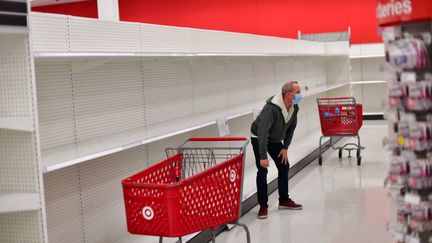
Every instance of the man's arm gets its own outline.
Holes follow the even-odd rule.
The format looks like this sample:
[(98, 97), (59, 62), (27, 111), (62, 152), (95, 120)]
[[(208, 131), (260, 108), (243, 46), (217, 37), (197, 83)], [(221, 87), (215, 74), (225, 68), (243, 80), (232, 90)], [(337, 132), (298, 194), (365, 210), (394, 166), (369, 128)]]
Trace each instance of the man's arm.
[(291, 123), (288, 129), (287, 128), (286, 136), (284, 140), (284, 149), (288, 149), (288, 148), (291, 143), (294, 133), (295, 129), (297, 125), (297, 115)]
[(271, 107), (267, 105), (266, 104), (261, 112), (261, 117), (260, 122), (258, 125), (257, 135), (258, 139), (259, 147), (260, 159), (262, 160), (266, 160), (267, 158), (267, 147), (269, 131), (274, 121), (273, 114)]

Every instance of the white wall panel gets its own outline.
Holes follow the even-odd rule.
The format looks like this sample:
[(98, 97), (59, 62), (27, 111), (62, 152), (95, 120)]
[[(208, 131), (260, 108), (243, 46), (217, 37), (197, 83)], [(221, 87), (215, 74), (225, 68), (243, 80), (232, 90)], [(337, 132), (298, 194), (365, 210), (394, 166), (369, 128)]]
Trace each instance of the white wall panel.
[[(124, 62), (107, 63), (86, 71), (75, 73), (72, 75), (73, 83), (73, 92), (75, 103), (75, 114), (77, 134), (78, 141), (80, 141), (108, 134), (112, 134), (144, 126), (144, 103), (143, 94), (142, 69), (141, 62), (137, 61), (122, 61)], [(78, 63), (72, 63), (73, 71)]]
[[(351, 96), (353, 96), (356, 100), (357, 103), (359, 103), (363, 104), (364, 102), (363, 95), (363, 91), (364, 85), (352, 85), (351, 88)], [(374, 85), (370, 86), (372, 87), (376, 86)]]
[(368, 59), (361, 59), (362, 61), (362, 79), (360, 80), (383, 80), (383, 75), (380, 70), (380, 66), (385, 63), (385, 62), (384, 58), (372, 58)]
[(228, 60), (227, 63), (228, 89), (228, 100), (229, 106), (231, 106), (245, 103), (250, 102), (254, 100), (254, 92), (253, 87), (254, 81), (253, 70), (253, 66), (251, 62), (247, 60)]
[(41, 226), (41, 217), (40, 211), (27, 211), (29, 212), (10, 213), (0, 214), (0, 242), (5, 243), (21, 243), (26, 242), (30, 243), (43, 242), (43, 230)]
[(38, 52), (69, 52), (68, 27), (68, 17), (65, 15), (44, 14), (38, 13), (33, 12), (30, 16), (31, 33), (32, 37), (33, 51)]
[(74, 130), (74, 120), (71, 79), (70, 67), (68, 62), (36, 62), (36, 77), (38, 101), (39, 122), (41, 149), (46, 152), (58, 146), (74, 143), (75, 139)]
[(45, 198), (48, 233), (48, 238), (49, 242), (84, 242), (82, 223), (81, 204), (79, 182), (78, 166), (73, 166), (68, 168), (50, 173), (44, 175)]
[(371, 44), (363, 44), (359, 47), (361, 47), (361, 54), (364, 55), (384, 55), (384, 52), (385, 48), (383, 43), (375, 43)]
[(102, 21), (95, 19), (73, 17), (69, 17), (70, 52), (96, 52), (100, 51), (113, 52), (138, 52), (141, 50), (140, 39), (140, 28), (138, 23), (114, 22)]
[(190, 29), (190, 43), (191, 47), (190, 52), (196, 52), (201, 53), (199, 52), (221, 53), (226, 52), (225, 32), (219, 31), (215, 31), (195, 29)]
[(190, 72), (189, 63), (186, 61), (174, 61), (172, 62), (144, 62), (144, 78), (146, 113), (146, 124), (151, 125), (167, 121), (171, 121), (175, 122), (176, 118), (188, 117), (192, 116), (193, 112), (192, 82)]
[(364, 85), (363, 90), (363, 108), (364, 112), (382, 112), (381, 104), (388, 96), (387, 85), (384, 83), (380, 84), (378, 84)]
[(214, 110), (226, 108), (228, 100), (227, 93), (227, 75), (224, 59), (219, 59), (214, 61), (202, 60), (194, 60), (191, 69), (193, 86), (194, 106), (194, 113), (197, 114)]
[(83, 220), (85, 239), (86, 242), (119, 242), (128, 235), (126, 224), (126, 217), (121, 180), (138, 172), (147, 167), (147, 150), (146, 146), (140, 146), (135, 148), (115, 154), (94, 160), (80, 166), (79, 170), (82, 202), (83, 210)]
[(189, 37), (189, 29), (185, 28), (166, 26), (155, 25), (145, 24), (140, 24), (141, 42), (141, 51), (144, 52), (189, 52), (190, 48)]
[(30, 75), (30, 65), (29, 61), (30, 59), (28, 51), (28, 39), (22, 35), (0, 35), (0, 117), (18, 117), (29, 116), (31, 115), (30, 104), (30, 83), (29, 79)]
[(334, 83), (349, 82), (350, 78), (350, 62), (349, 58), (345, 57), (335, 57), (333, 58), (328, 58), (326, 61), (327, 79), (328, 83)]
[(25, 133), (0, 129), (0, 192), (37, 192), (38, 190), (37, 177), (38, 173), (35, 154), (36, 151), (34, 141), (31, 133)]
[(358, 59), (352, 59), (350, 60), (351, 68), (351, 80), (354, 81), (359, 81), (363, 80), (362, 69), (362, 61), (359, 57)]

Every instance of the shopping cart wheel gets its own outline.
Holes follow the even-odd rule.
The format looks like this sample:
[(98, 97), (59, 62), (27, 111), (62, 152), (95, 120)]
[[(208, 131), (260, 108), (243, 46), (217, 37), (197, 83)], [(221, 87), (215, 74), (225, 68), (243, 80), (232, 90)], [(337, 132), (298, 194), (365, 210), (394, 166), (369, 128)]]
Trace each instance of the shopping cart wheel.
[(360, 166), (361, 164), (362, 157), (361, 159), (361, 157), (357, 157), (357, 165)]
[(359, 149), (357, 149), (356, 156), (357, 158), (361, 157), (361, 150)]
[(318, 160), (320, 167), (322, 164), (322, 156), (320, 156), (319, 158), (319, 162)]
[(342, 157), (342, 149), (339, 149), (338, 156), (340, 160)]

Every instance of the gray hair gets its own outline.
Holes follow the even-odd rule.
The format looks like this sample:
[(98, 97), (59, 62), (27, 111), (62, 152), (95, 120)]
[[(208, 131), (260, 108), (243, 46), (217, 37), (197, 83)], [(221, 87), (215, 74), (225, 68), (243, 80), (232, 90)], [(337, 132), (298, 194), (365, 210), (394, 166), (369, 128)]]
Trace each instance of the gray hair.
[(293, 85), (299, 83), (296, 81), (290, 81), (285, 83), (284, 83), (281, 90), (283, 98), (284, 96), (285, 98), (285, 94), (288, 93), (292, 92), (293, 90)]

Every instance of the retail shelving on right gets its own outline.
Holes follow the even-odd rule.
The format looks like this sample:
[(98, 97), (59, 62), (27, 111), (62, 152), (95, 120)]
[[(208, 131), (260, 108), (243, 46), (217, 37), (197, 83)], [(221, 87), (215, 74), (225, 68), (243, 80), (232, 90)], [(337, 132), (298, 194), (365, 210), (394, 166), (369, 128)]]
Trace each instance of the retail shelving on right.
[(389, 98), (383, 113), (389, 122), (389, 135), (384, 141), (387, 148), (390, 152), (390, 169), (387, 181), (390, 197), (397, 213), (388, 226), (392, 241), (396, 243), (420, 243), (431, 242), (432, 237), (432, 84), (432, 2), (428, 0), (406, 0), (403, 5), (398, 1), (388, 1), (380, 0), (378, 6), (378, 13), (382, 36), (385, 44), (387, 64), (383, 68), (384, 76), (389, 88)]

